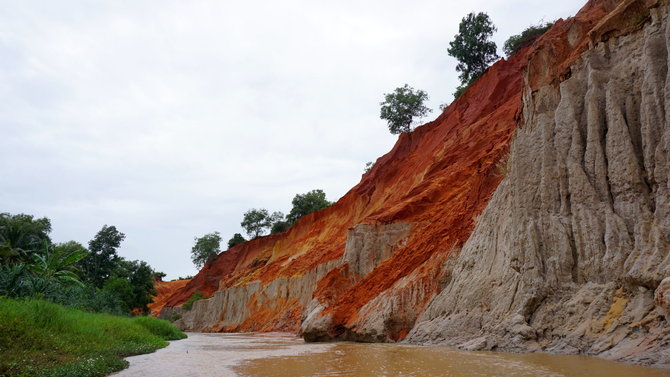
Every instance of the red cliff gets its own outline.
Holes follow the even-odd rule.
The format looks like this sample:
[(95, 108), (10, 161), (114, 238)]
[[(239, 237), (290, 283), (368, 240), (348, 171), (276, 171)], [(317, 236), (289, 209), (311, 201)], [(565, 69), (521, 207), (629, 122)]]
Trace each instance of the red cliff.
[[(285, 233), (261, 238), (238, 245), (205, 266), (190, 282), (167, 298), (160, 296), (156, 309), (182, 312), (181, 328), (208, 331), (298, 331), (308, 340), (345, 339), (367, 341), (408, 341), (445, 343), (473, 349), (580, 351), (618, 359), (633, 346), (612, 352), (597, 341), (606, 338), (612, 348), (631, 336), (624, 328), (644, 320), (647, 332), (662, 334), (664, 326), (654, 314), (654, 290), (670, 272), (669, 251), (670, 208), (667, 148), (670, 131), (663, 115), (668, 48), (664, 39), (668, 10), (665, 0), (591, 0), (575, 17), (558, 21), (546, 34), (508, 60), (498, 61), (435, 120), (401, 136), (392, 150), (381, 158), (354, 188), (329, 208), (303, 217)], [(584, 317), (572, 319), (581, 324), (591, 314), (602, 326), (589, 325), (594, 334), (572, 333), (546, 318), (552, 311), (576, 310)], [(197, 302), (189, 312), (178, 308), (197, 290), (213, 297)], [(572, 293), (587, 301), (598, 298), (599, 306), (570, 310)], [(607, 318), (609, 303), (627, 306), (630, 317)], [(630, 361), (641, 362), (651, 354), (658, 359), (658, 347), (653, 343)]]

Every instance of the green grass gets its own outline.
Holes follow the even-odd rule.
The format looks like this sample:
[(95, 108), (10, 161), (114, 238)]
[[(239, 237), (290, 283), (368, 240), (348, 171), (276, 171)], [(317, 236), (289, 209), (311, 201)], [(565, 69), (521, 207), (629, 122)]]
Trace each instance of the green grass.
[(104, 314), (93, 314), (41, 300), (33, 299), (20, 300), (0, 298), (0, 376), (103, 376), (126, 367), (128, 363), (122, 357), (152, 352), (167, 345), (167, 340), (181, 339), (187, 336), (169, 323), (155, 318), (139, 317), (122, 317)]
[(206, 299), (210, 298), (207, 296), (202, 294), (202, 292), (196, 290), (192, 295), (182, 306), (183, 309), (191, 311), (193, 303), (200, 300)]

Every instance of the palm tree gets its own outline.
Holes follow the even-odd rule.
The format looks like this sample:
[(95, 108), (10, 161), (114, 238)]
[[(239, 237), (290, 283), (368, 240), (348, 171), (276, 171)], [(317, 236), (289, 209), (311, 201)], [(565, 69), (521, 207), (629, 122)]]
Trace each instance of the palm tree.
[(45, 243), (43, 254), (33, 254), (33, 263), (30, 267), (31, 272), (37, 277), (45, 280), (58, 282), (67, 285), (76, 285), (81, 286), (85, 285), (81, 281), (77, 273), (77, 268), (75, 263), (86, 257), (87, 251), (78, 243), (72, 241), (67, 243), (54, 246), (51, 246)]

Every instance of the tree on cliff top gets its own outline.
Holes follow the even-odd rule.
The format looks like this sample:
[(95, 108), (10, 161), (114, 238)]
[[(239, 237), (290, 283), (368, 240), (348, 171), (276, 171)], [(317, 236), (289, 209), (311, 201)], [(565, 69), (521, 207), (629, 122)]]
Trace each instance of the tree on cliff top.
[(242, 227), (250, 238), (250, 239), (254, 239), (264, 234), (265, 230), (272, 226), (272, 221), (269, 213), (267, 209), (257, 209), (253, 208), (244, 213), (243, 217), (243, 221), (241, 223)]
[(512, 56), (521, 49), (532, 44), (533, 41), (542, 35), (552, 27), (554, 23), (551, 22), (541, 23), (537, 25), (532, 25), (527, 28), (520, 34), (511, 36), (504, 44), (503, 50), (508, 57)]
[(392, 134), (406, 133), (412, 131), (411, 125), (416, 118), (421, 118), (433, 110), (426, 107), (423, 103), (429, 98), (425, 91), (415, 89), (406, 84), (402, 87), (396, 88), (393, 93), (384, 94), (385, 100), (381, 103), (380, 118), (387, 121), (389, 129)]
[(461, 87), (465, 87), (471, 83), (476, 79), (488, 68), (489, 64), (493, 62), (499, 58), (496, 52), (496, 43), (490, 40), (493, 34), (497, 29), (493, 24), (489, 17), (486, 13), (481, 12), (477, 14), (471, 13), (463, 18), (459, 26), (459, 32), (450, 43), (450, 47), (447, 52), (459, 61), (456, 70), (461, 73), (459, 77), (461, 81)]
[(235, 233), (232, 238), (228, 241), (228, 249), (229, 249), (237, 245), (238, 244), (245, 242), (247, 240), (239, 233)]
[(218, 232), (214, 232), (203, 236), (194, 238), (195, 243), (191, 251), (191, 257), (194, 264), (199, 270), (206, 262), (220, 253), (220, 246), (221, 238)]
[(325, 208), (333, 204), (326, 199), (326, 194), (320, 189), (316, 189), (303, 194), (296, 194), (292, 201), (293, 207), (287, 217), (288, 224), (294, 224), (299, 218), (308, 214)]

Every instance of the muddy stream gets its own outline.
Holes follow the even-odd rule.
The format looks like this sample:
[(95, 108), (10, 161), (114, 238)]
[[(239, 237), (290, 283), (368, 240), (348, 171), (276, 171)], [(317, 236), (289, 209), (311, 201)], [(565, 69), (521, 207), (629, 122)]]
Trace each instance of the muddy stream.
[(288, 334), (215, 334), (189, 333), (188, 339), (171, 342), (169, 346), (151, 354), (129, 357), (130, 367), (112, 376), (155, 377), (191, 377), (256, 376), (295, 377), (300, 376), (387, 376), (514, 377), (670, 377), (670, 371), (624, 364), (588, 357), (539, 354), (511, 354), (488, 352), (467, 352), (445, 347), (428, 347), (392, 344), (326, 343), (306, 343), (301, 339)]

